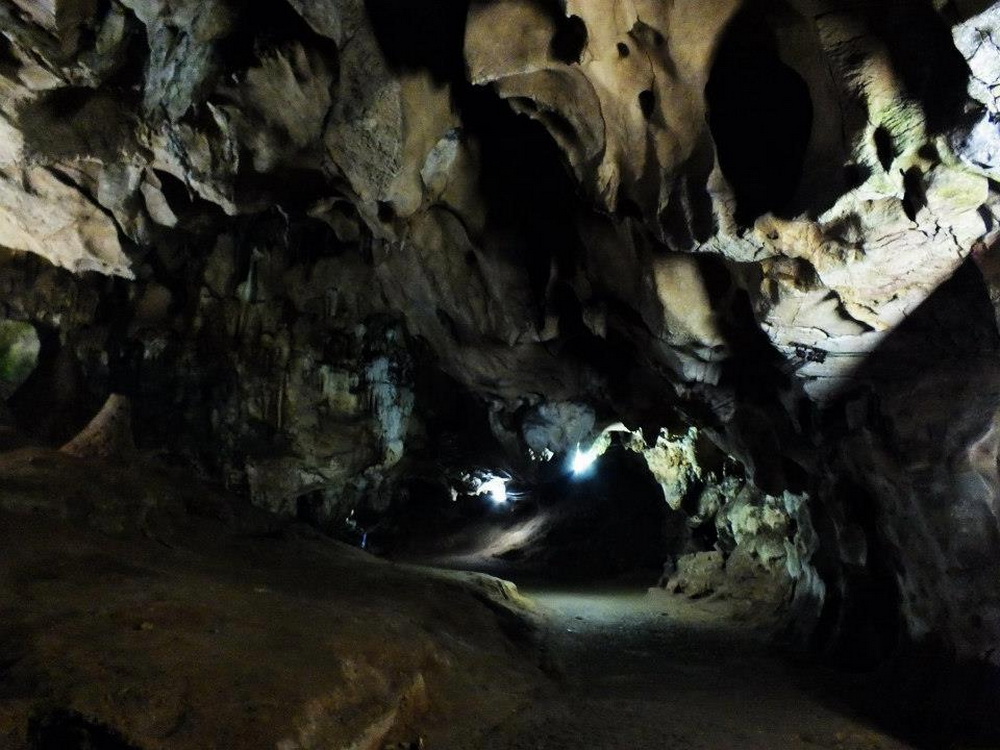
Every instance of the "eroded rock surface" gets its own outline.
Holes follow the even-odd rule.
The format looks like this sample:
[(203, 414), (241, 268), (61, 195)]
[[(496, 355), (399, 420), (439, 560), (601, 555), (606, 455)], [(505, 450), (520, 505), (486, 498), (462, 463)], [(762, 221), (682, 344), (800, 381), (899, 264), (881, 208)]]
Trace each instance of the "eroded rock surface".
[[(899, 399), (930, 358), (949, 356), (945, 345), (892, 371), (901, 324), (920, 318), (903, 348), (920, 352), (922, 337), (973, 329), (996, 338), (982, 278), (997, 287), (996, 9), (962, 2), (591, 2), (523, 0), (423, 3), (278, 1), (263, 7), (192, 0), (10, 1), (0, 5), (0, 278), (4, 317), (34, 323), (39, 337), (38, 367), (10, 399), (11, 418), (35, 439), (61, 446), (90, 421), (111, 394), (131, 400), (136, 449), (187, 465), (271, 510), (340, 532), (405, 500), (400, 478), (427, 472), (443, 488), (448, 472), (486, 463), (537, 480), (530, 456), (562, 455), (619, 420), (648, 439), (698, 426), (760, 499), (747, 512), (693, 507), (691, 516), (722, 514), (732, 534), (772, 506), (784, 506), (782, 521), (737, 543), (766, 565), (795, 567), (796, 593), (811, 592), (821, 640), (835, 642), (853, 621), (853, 590), (896, 591), (908, 638), (939, 637), (954, 654), (995, 661), (1000, 627), (987, 591), (995, 560), (997, 476), (988, 437), (995, 406), (933, 458), (937, 480), (961, 484), (957, 495), (914, 487), (898, 473), (929, 449), (884, 425), (904, 421)], [(807, 494), (820, 541), (778, 555), (771, 536), (796, 539), (790, 524)], [(846, 523), (843, 474), (870, 489), (875, 521)], [(916, 554), (912, 528), (943, 529), (938, 558)], [(958, 272), (972, 272), (968, 295), (931, 295)], [(681, 472), (664, 480), (678, 498), (697, 477)], [(808, 556), (837, 596), (821, 598)], [(948, 613), (964, 608), (977, 625), (955, 625)], [(948, 591), (953, 570), (964, 570), (961, 596)]]

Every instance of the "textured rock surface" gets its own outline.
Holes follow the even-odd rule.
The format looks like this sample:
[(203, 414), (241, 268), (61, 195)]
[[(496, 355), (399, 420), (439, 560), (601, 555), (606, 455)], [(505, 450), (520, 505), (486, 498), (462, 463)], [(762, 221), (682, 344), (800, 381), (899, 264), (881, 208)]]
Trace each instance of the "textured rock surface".
[[(8, 403), (14, 419), (35, 438), (59, 446), (90, 421), (111, 393), (131, 398), (137, 448), (194, 468), (272, 510), (343, 532), (357, 510), (377, 515), (404, 498), (400, 477), (486, 467), (537, 477), (528, 455), (565, 452), (619, 419), (650, 438), (698, 426), (763, 498), (792, 518), (791, 497), (814, 496), (818, 567), (830, 587), (816, 640), (836, 643), (865, 607), (853, 591), (896, 592), (908, 637), (940, 639), (954, 654), (995, 660), (1000, 629), (989, 593), (998, 519), (988, 417), (955, 416), (969, 427), (941, 454), (895, 430), (930, 358), (947, 358), (970, 329), (997, 338), (982, 279), (997, 282), (997, 165), (995, 8), (960, 2), (590, 2), (276, 2), (262, 7), (196, 0), (27, 3), (0, 3), (0, 282), (4, 317), (35, 323), (40, 343), (38, 367)], [(808, 570), (807, 561), (761, 547), (795, 534), (774, 528), (737, 543), (774, 563)], [(936, 480), (961, 490), (928, 492), (903, 477), (912, 462), (933, 464)], [(875, 521), (843, 521), (855, 484), (868, 488)], [(955, 273), (972, 275), (968, 295), (932, 296)], [(747, 524), (705, 500), (692, 519), (723, 513), (733, 534)], [(697, 477), (673, 471), (668, 497), (681, 497)], [(798, 591), (815, 595), (823, 588), (800, 574)], [(937, 557), (915, 551), (939, 532)], [(955, 625), (957, 610), (978, 625)], [(983, 272), (962, 264), (974, 254)]]
[(0, 699), (0, 744), (7, 748), (88, 746), (160, 748), (251, 747), (383, 747), (419, 739), (454, 748), (481, 746), (484, 730), (524, 707), (543, 682), (527, 641), (512, 641), (503, 631), (508, 624), (529, 635), (531, 614), (513, 586), (481, 575), (407, 570), (232, 503), (226, 496), (142, 464), (88, 463), (52, 451), (7, 453), (2, 459), (6, 488), (0, 504), (2, 619), (3, 689)]

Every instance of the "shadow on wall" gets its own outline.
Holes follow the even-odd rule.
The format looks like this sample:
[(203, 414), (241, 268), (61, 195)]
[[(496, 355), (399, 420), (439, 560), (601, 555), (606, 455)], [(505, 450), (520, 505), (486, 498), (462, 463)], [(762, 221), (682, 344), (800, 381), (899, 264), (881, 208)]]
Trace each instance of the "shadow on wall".
[(1000, 648), (1000, 486), (1000, 342), (993, 308), (979, 270), (970, 259), (898, 327), (854, 375), (855, 384), (824, 412), (826, 488), (815, 510), (816, 524), (827, 544), (817, 563), (830, 589), (816, 643), (839, 665), (851, 660), (859, 670), (881, 664), (877, 693), (854, 696), (866, 712), (879, 705), (878, 719), (913, 736), (919, 747), (971, 736), (974, 740), (1000, 744), (1000, 664), (996, 663)]
[(722, 38), (706, 89), (710, 126), (722, 171), (734, 192), (737, 203), (735, 217), (739, 225), (751, 225), (762, 213), (773, 212), (780, 215), (793, 199), (800, 180), (813, 123), (813, 105), (808, 86), (798, 73), (781, 60), (774, 32), (769, 28), (760, 4), (751, 2), (735, 15)]
[[(709, 110), (709, 121), (720, 167), (736, 198), (736, 222), (747, 227), (767, 211), (787, 218), (807, 210), (815, 216), (830, 207), (837, 198), (865, 181), (867, 167), (851, 163), (854, 155), (843, 151), (869, 119), (866, 102), (859, 94), (831, 89), (827, 69), (840, 52), (836, 47), (825, 53), (813, 19), (802, 17), (781, 0), (750, 0), (731, 22), (720, 43), (705, 92)], [(949, 27), (929, 0), (874, 0), (832, 13), (845, 13), (881, 45), (906, 98), (918, 103), (925, 115), (928, 132), (932, 136), (965, 127), (969, 68), (955, 45)], [(875, 132), (876, 148), (886, 170), (892, 159), (892, 145), (884, 128)], [(864, 63), (864, 41), (858, 51), (839, 63), (852, 67)], [(968, 14), (946, 8), (943, 12), (957, 18)], [(814, 109), (823, 115), (814, 122)], [(848, 79), (859, 72), (847, 71)]]
[(959, 123), (968, 98), (965, 91), (970, 71), (963, 56), (955, 46), (950, 30), (942, 17), (929, 0), (883, 0), (863, 4), (869, 25), (876, 36), (884, 42), (893, 68), (901, 79), (908, 96), (918, 101), (925, 114), (930, 135), (940, 134)]

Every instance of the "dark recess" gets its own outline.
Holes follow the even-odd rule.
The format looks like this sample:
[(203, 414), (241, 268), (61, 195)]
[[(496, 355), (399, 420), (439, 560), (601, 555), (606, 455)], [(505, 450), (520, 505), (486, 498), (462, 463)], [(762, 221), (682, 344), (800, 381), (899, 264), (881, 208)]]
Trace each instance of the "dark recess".
[(365, 7), (379, 44), (390, 66), (398, 70), (428, 70), (437, 82), (456, 82), (465, 80), (464, 39), (469, 0), (365, 0)]
[(128, 743), (121, 734), (110, 728), (85, 718), (76, 712), (67, 710), (55, 710), (32, 719), (29, 724), (28, 737), (30, 750), (140, 750), (137, 746)]
[(902, 200), (904, 212), (911, 221), (915, 221), (919, 211), (927, 205), (926, 193), (924, 188), (922, 172), (919, 167), (913, 166), (903, 174), (904, 196)]
[(274, 49), (291, 42), (299, 42), (310, 48), (322, 50), (327, 61), (336, 61), (339, 57), (338, 48), (333, 41), (316, 33), (288, 3), (243, 3), (237, 18), (237, 22), (228, 36), (219, 42), (217, 59), (220, 63), (220, 71), (223, 75), (244, 70), (259, 65), (260, 57), (265, 50)]
[[(829, 551), (816, 559), (825, 580), (830, 582), (820, 619), (812, 635), (813, 646), (831, 663), (842, 669), (854, 671), (867, 671), (879, 666), (895, 654), (899, 647), (903, 631), (900, 610), (900, 597), (890, 550), (881, 539), (877, 514), (878, 502), (867, 489), (842, 476), (831, 489), (832, 498), (843, 508), (844, 518), (839, 522), (854, 524), (863, 531), (868, 552), (865, 566), (848, 564), (832, 557)], [(824, 516), (816, 524), (832, 539), (837, 533)]]
[(462, 86), (455, 93), (461, 111), (466, 134), (479, 142), (482, 164), (480, 186), (488, 208), (487, 251), (500, 252), (515, 265), (528, 271), (533, 301), (537, 304), (539, 326), (545, 313), (545, 300), (554, 260), (558, 276), (570, 276), (581, 252), (575, 217), (578, 200), (574, 184), (562, 154), (548, 130), (541, 124), (515, 112), (489, 88)]
[(908, 96), (918, 101), (924, 110), (930, 135), (942, 133), (960, 123), (967, 99), (966, 88), (969, 72), (965, 59), (955, 46), (950, 29), (929, 0), (884, 0), (865, 4), (872, 30), (885, 44), (894, 70), (903, 82)]
[(62, 342), (58, 329), (35, 323), (40, 345), (36, 368), (8, 400), (8, 405), (18, 427), (26, 434), (48, 445), (56, 447), (68, 441), (93, 417), (100, 405), (100, 398), (96, 398), (86, 387), (81, 366), (72, 348)]
[(768, 212), (780, 213), (792, 200), (800, 179), (813, 122), (813, 107), (808, 87), (799, 75), (780, 59), (776, 40), (759, 6), (751, 3), (736, 15), (723, 36), (706, 90), (710, 127), (717, 147), (720, 165), (735, 194), (737, 206), (735, 219), (742, 225), (750, 225), (759, 216)]
[(643, 90), (638, 97), (638, 103), (643, 115), (647, 120), (651, 119), (655, 109), (656, 98), (654, 92), (650, 90)]
[(888, 172), (896, 156), (896, 151), (891, 134), (885, 127), (880, 125), (873, 133), (873, 138), (876, 151), (877, 157), (884, 171)]
[(550, 52), (555, 59), (567, 64), (578, 64), (587, 42), (588, 34), (584, 21), (578, 16), (574, 15), (568, 17), (559, 17), (556, 22), (556, 31), (551, 41)]
[[(468, 0), (446, 0), (434, 3), (366, 0), (366, 8), (381, 48), (391, 66), (401, 70), (428, 70), (436, 79), (451, 84), (454, 101), (462, 116), (463, 136), (479, 142), (482, 164), (480, 186), (488, 207), (488, 236), (495, 239), (485, 251), (503, 253), (513, 264), (528, 271), (533, 301), (537, 304), (538, 325), (544, 321), (546, 292), (554, 258), (557, 267), (569, 274), (580, 249), (573, 216), (577, 200), (575, 187), (564, 157), (545, 126), (517, 113), (490, 88), (471, 86), (466, 80), (463, 52)], [(553, 54), (571, 63), (586, 43), (586, 28), (579, 17), (565, 17), (555, 7), (547, 8), (558, 28), (553, 41)], [(571, 124), (549, 112), (547, 124), (569, 140), (577, 138)]]

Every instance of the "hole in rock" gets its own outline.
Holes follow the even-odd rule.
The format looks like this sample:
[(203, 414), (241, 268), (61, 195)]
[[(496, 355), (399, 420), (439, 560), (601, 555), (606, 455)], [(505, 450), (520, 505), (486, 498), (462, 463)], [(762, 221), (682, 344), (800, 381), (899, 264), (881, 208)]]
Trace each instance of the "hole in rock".
[(884, 171), (888, 172), (897, 155), (892, 136), (884, 126), (880, 126), (873, 132), (873, 139), (876, 150), (877, 157)]
[(640, 109), (643, 115), (647, 120), (651, 119), (655, 109), (656, 98), (654, 92), (650, 90), (643, 90), (638, 96), (638, 101)]
[(55, 119), (70, 119), (79, 113), (94, 95), (93, 89), (82, 87), (68, 87), (58, 89), (50, 93), (45, 99), (45, 105), (50, 116)]
[(905, 214), (911, 221), (915, 221), (918, 214), (927, 204), (926, 192), (924, 186), (923, 173), (919, 167), (915, 166), (903, 173), (903, 179), (904, 195), (902, 199), (902, 203)]
[(190, 190), (183, 182), (174, 175), (162, 170), (155, 170), (156, 177), (159, 181), (161, 190), (167, 203), (175, 213), (180, 210), (188, 208), (195, 202)]
[(587, 44), (588, 34), (585, 22), (578, 16), (573, 15), (557, 19), (556, 31), (551, 41), (550, 50), (553, 58), (566, 64), (575, 64), (579, 63), (583, 51)]
[(377, 215), (379, 220), (385, 223), (389, 223), (394, 220), (396, 213), (392, 203), (385, 201), (377, 201)]
[(709, 124), (717, 149), (720, 166), (735, 195), (737, 222), (747, 225), (766, 212), (780, 212), (792, 200), (799, 183), (812, 128), (813, 106), (808, 86), (799, 75), (780, 58), (774, 33), (769, 27), (759, 4), (750, 3), (736, 15), (723, 35), (705, 91), (709, 110)]

